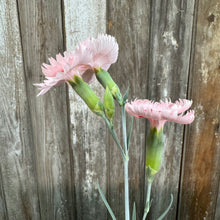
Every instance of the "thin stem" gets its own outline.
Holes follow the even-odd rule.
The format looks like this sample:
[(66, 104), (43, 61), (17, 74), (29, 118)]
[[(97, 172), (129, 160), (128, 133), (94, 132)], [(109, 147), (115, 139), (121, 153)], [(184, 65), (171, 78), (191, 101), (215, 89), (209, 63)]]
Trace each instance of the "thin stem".
[(127, 137), (126, 122), (126, 118), (125, 109), (125, 105), (123, 105), (121, 106), (122, 116), (122, 121), (123, 135), (123, 141), (125, 154), (127, 155), (128, 150), (127, 145)]
[(129, 147), (131, 135), (132, 130), (133, 126), (134, 117), (131, 117), (130, 127), (129, 130), (127, 139), (127, 143), (128, 153), (129, 151)]
[(142, 220), (146, 220), (145, 219), (150, 209), (150, 197), (151, 193), (152, 181), (148, 181), (147, 192), (146, 201), (144, 213)]
[(129, 190), (128, 175), (128, 162), (126, 159), (124, 162), (124, 186), (125, 190), (124, 188), (125, 192), (125, 220), (129, 220), (130, 219), (129, 204)]
[(123, 160), (127, 159), (126, 158), (125, 154), (122, 147), (121, 146), (121, 145), (115, 132), (114, 127), (113, 127), (105, 116), (102, 116), (105, 121), (107, 126), (109, 130), (112, 135), (112, 136), (116, 143), (119, 150), (120, 150)]
[(124, 150), (126, 158), (124, 161), (124, 178), (125, 202), (125, 220), (129, 220), (130, 219), (129, 202), (129, 192), (128, 169), (128, 164), (129, 158), (127, 144), (127, 138), (126, 123), (126, 119), (125, 108), (124, 103), (121, 107), (122, 113), (122, 122), (123, 136), (123, 140)]
[(105, 115), (102, 116), (108, 128), (120, 151), (124, 162), (124, 177), (125, 203), (125, 220), (130, 220), (129, 201), (129, 193), (128, 168), (128, 163), (129, 159), (127, 142), (127, 138), (126, 123), (125, 107), (124, 104), (121, 106), (122, 112), (122, 123), (123, 137), (123, 141), (124, 151), (123, 149), (120, 144), (120, 143), (116, 134), (113, 126), (105, 116)]

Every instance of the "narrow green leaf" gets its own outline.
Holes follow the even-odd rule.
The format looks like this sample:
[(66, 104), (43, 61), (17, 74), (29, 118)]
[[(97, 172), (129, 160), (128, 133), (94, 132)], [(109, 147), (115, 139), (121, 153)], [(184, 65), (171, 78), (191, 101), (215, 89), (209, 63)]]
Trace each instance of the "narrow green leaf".
[(123, 149), (115, 132), (114, 127), (109, 121), (105, 115), (101, 117), (104, 119), (107, 126), (114, 140), (117, 145), (117, 146), (121, 153), (123, 160), (126, 160), (126, 157)]
[(129, 151), (129, 147), (130, 139), (131, 135), (133, 126), (134, 117), (131, 116), (131, 119), (130, 126), (127, 138), (127, 143), (128, 149)]
[(173, 196), (171, 193), (171, 199), (170, 203), (168, 207), (164, 212), (157, 220), (161, 220), (166, 216), (170, 209), (172, 205), (173, 201)]
[(133, 207), (132, 220), (136, 220), (136, 210), (135, 203), (134, 201)]
[(129, 91), (129, 87), (128, 87), (125, 94), (124, 93), (123, 99), (124, 103), (125, 103), (128, 97)]
[(111, 216), (113, 220), (116, 220), (116, 218), (113, 212), (106, 199), (100, 187), (98, 181), (97, 183), (97, 187), (100, 195), (106, 207), (109, 212), (109, 213)]

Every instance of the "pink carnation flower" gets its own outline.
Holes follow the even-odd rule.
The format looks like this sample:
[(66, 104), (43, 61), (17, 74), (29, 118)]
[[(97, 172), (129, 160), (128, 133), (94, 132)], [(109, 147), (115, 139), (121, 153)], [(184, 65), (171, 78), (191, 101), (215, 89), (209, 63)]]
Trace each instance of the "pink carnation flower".
[(52, 58), (49, 58), (49, 64), (42, 63), (42, 71), (46, 78), (43, 83), (33, 84), (41, 90), (38, 96), (44, 94), (52, 87), (66, 82), (69, 85), (68, 81), (73, 79), (73, 76), (76, 75), (80, 76), (85, 82), (89, 83), (93, 82), (95, 78), (94, 71), (95, 68), (100, 67), (106, 70), (109, 68), (112, 63), (116, 62), (118, 55), (118, 45), (114, 37), (104, 34), (100, 34), (97, 39), (88, 39), (80, 44), (73, 52), (64, 52), (64, 57), (60, 54), (56, 55), (56, 59)]
[(158, 129), (163, 128), (165, 122), (167, 121), (171, 121), (182, 124), (189, 124), (193, 122), (194, 118), (194, 111), (192, 110), (189, 111), (185, 114), (183, 113), (191, 107), (192, 103), (192, 101), (184, 99), (180, 99), (174, 103), (171, 102), (166, 99), (164, 103), (163, 101), (157, 102), (153, 102), (149, 100), (145, 99), (146, 100), (136, 100), (130, 103), (126, 103), (125, 108), (128, 113), (136, 117), (149, 119), (151, 123), (151, 127), (155, 127)]
[(101, 35), (98, 35), (97, 39), (91, 38), (93, 39), (88, 39), (81, 44), (84, 44), (85, 45), (87, 49), (91, 52), (92, 56), (92, 59), (89, 64), (91, 69), (97, 68), (100, 67), (103, 69), (108, 70), (111, 64), (116, 62), (118, 55), (118, 49), (119, 51), (118, 45), (115, 38), (109, 35), (103, 34), (99, 34)]

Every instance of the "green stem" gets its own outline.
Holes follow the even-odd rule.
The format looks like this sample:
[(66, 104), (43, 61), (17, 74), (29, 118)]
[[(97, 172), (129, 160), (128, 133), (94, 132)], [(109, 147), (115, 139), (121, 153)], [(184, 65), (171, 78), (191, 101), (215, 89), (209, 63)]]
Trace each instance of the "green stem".
[(145, 206), (144, 213), (142, 220), (146, 220), (145, 219), (150, 209), (150, 198), (151, 192), (152, 182), (154, 181), (148, 181), (147, 192), (146, 198), (146, 202)]
[(124, 161), (124, 178), (125, 202), (125, 220), (129, 220), (130, 219), (129, 202), (129, 190), (128, 173), (128, 166), (129, 158), (127, 144), (127, 139), (126, 122), (125, 106), (124, 103), (121, 107), (122, 113), (122, 120), (123, 138), (124, 150), (126, 158)]
[(121, 106), (122, 110), (122, 123), (123, 137), (123, 141), (124, 151), (123, 149), (120, 144), (120, 143), (116, 134), (113, 126), (109, 121), (104, 115), (102, 116), (108, 128), (120, 151), (123, 159), (124, 165), (124, 177), (125, 203), (125, 220), (130, 220), (129, 201), (129, 194), (128, 169), (128, 164), (129, 158), (128, 153), (127, 140), (126, 121), (125, 108), (124, 104)]
[(129, 204), (129, 191), (128, 176), (128, 160), (125, 160), (124, 163), (124, 186), (125, 190), (124, 188), (125, 192), (125, 220), (129, 220), (130, 219)]
[(123, 141), (125, 154), (128, 154), (127, 142), (127, 138), (126, 123), (126, 116), (125, 111), (125, 107), (124, 103), (121, 107), (122, 115), (122, 121), (123, 135)]
[(117, 146), (121, 153), (123, 160), (126, 160), (126, 157), (124, 152), (121, 146), (117, 136), (114, 129), (113, 124), (112, 126), (108, 119), (104, 116), (102, 116), (105, 121), (106, 124), (113, 138), (117, 145)]

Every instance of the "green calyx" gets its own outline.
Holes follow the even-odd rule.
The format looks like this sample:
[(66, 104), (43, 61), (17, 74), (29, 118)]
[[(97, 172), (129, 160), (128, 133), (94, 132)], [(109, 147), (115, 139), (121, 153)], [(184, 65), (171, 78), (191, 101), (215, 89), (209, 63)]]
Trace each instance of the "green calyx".
[(115, 107), (114, 100), (112, 95), (107, 85), (106, 88), (104, 98), (104, 105), (105, 113), (107, 117), (110, 121), (112, 124), (113, 117), (114, 119)]
[(76, 75), (74, 75), (73, 80), (70, 80), (68, 81), (77, 94), (79, 95), (91, 110), (91, 111), (100, 116), (104, 115), (104, 109), (103, 105), (99, 99), (94, 92), (87, 83), (82, 80), (82, 78)]
[(151, 128), (148, 136), (147, 137), (146, 144), (147, 142), (146, 155), (146, 171), (148, 178), (151, 178), (159, 171), (161, 163), (163, 152), (163, 148), (164, 144), (163, 139), (163, 129), (158, 130), (156, 129), (158, 128), (155, 127)]
[(107, 85), (113, 97), (118, 101), (120, 105), (123, 105), (123, 99), (118, 86), (117, 85), (113, 80), (108, 72), (101, 68), (96, 68), (95, 70), (95, 74), (97, 79), (106, 90)]

